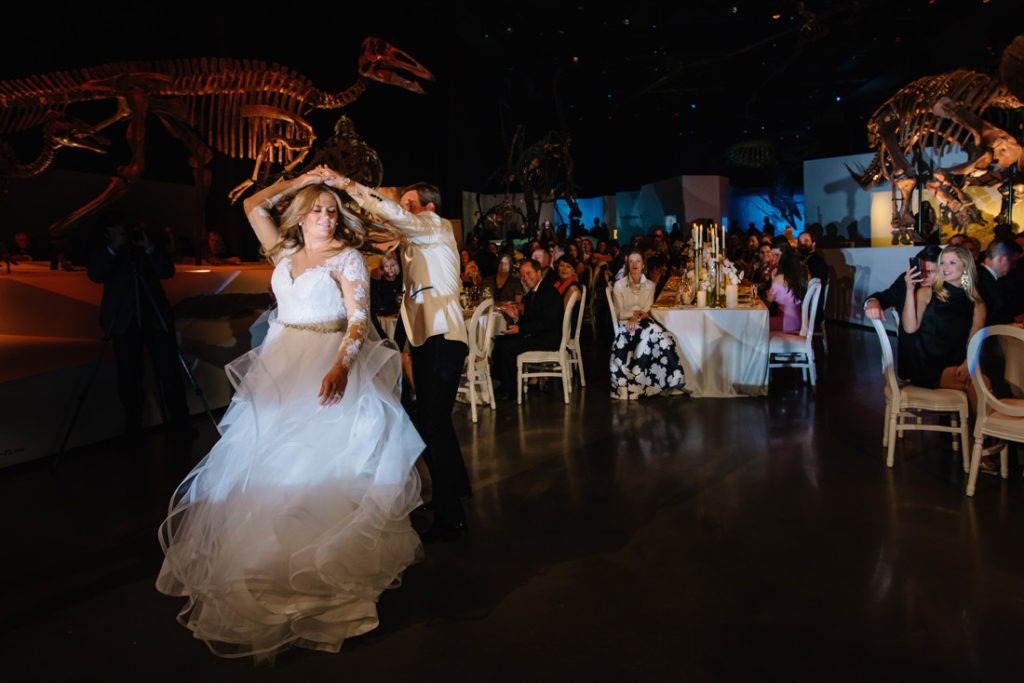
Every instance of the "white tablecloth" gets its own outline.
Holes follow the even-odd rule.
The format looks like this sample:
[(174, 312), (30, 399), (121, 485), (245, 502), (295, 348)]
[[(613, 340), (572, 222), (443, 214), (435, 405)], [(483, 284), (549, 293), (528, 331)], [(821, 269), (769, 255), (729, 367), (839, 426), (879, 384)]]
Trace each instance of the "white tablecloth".
[(656, 304), (651, 310), (651, 315), (676, 336), (685, 373), (685, 386), (693, 397), (719, 397), (760, 396), (768, 394), (767, 371), (769, 340), (768, 309), (758, 301), (754, 306), (746, 305), (732, 309), (718, 308), (698, 308), (694, 306), (664, 307)]

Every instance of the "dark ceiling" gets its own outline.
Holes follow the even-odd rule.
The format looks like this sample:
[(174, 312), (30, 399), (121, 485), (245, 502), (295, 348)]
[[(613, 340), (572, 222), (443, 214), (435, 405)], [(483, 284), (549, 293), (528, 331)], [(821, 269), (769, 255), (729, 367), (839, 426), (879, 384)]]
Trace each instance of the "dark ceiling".
[[(782, 172), (797, 183), (804, 159), (866, 152), (865, 122), (878, 105), (916, 77), (961, 68), (996, 71), (1003, 48), (1024, 28), (1019, 0), (885, 0), (835, 1), (703, 0), (606, 2), (509, 2), (398, 3), (326, 3), (264, 11), (255, 3), (233, 3), (231, 10), (219, 10), (216, 3), (79, 5), (63, 11), (41, 3), (20, 32), (7, 24), (1, 79), (122, 60), (204, 56), (250, 57), (283, 64), (308, 77), (322, 90), (342, 90), (353, 82), (362, 37), (380, 36), (415, 57), (437, 75), (425, 96), (374, 83), (346, 112), (384, 161), (386, 185), (429, 179), (451, 188), (501, 192), (512, 135), (522, 125), (528, 144), (555, 130), (571, 136), (577, 194), (584, 197), (624, 190), (677, 174), (723, 174), (737, 184), (764, 184), (767, 172), (729, 163), (728, 150), (735, 144), (776, 145)], [(154, 149), (149, 154), (149, 173), (188, 176), (183, 156)], [(312, 119), (322, 137), (328, 135), (338, 112), (321, 112)], [(73, 167), (85, 153), (63, 152), (57, 166)]]

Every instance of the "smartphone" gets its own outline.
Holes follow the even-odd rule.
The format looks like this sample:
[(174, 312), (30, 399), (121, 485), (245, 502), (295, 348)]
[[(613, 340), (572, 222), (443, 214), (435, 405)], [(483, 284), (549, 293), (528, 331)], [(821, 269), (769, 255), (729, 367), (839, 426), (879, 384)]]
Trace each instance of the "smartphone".
[(923, 275), (923, 271), (921, 270), (920, 261), (919, 257), (911, 257), (909, 260), (909, 264), (911, 268), (916, 268), (919, 275)]

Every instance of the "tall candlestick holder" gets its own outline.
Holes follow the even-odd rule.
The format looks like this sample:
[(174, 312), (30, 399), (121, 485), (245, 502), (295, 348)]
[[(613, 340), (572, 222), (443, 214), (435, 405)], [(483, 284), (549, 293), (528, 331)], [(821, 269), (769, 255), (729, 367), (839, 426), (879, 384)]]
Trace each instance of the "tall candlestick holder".
[(716, 252), (713, 256), (715, 267), (713, 282), (713, 292), (710, 298), (709, 307), (716, 308), (724, 308), (726, 304), (722, 283), (722, 257), (720, 253)]

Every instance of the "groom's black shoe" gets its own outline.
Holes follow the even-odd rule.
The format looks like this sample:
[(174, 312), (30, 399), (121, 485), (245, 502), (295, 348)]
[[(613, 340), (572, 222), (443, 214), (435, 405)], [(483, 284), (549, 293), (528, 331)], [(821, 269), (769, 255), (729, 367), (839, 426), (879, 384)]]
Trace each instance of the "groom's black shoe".
[(425, 531), (419, 532), (420, 537), (423, 544), (428, 544), (438, 542), (445, 542), (456, 541), (467, 535), (468, 530), (464, 521), (453, 525), (440, 525), (436, 523)]

